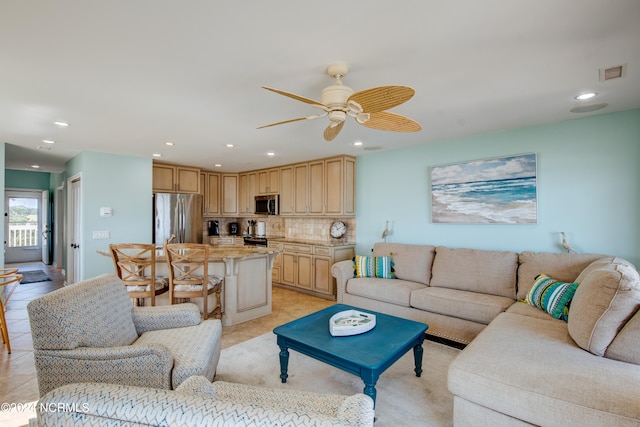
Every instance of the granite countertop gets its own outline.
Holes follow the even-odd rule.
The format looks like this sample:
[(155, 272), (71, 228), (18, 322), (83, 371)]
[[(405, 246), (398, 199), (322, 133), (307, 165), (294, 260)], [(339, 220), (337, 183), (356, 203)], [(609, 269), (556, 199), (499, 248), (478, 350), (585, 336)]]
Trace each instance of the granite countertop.
[[(224, 259), (237, 258), (244, 258), (259, 255), (267, 255), (271, 254), (278, 255), (280, 252), (272, 248), (268, 248), (253, 246), (218, 246), (210, 245), (209, 256), (210, 261), (223, 261)], [(165, 259), (162, 247), (157, 247), (156, 254), (156, 262), (165, 262)], [(104, 256), (111, 257), (109, 250), (97, 250), (98, 253)]]
[(340, 240), (320, 241), (297, 238), (275, 237), (271, 237), (267, 236), (268, 241), (274, 241), (284, 243), (293, 243), (310, 245), (331, 247), (338, 246), (353, 245), (356, 243), (349, 242), (345, 240)]

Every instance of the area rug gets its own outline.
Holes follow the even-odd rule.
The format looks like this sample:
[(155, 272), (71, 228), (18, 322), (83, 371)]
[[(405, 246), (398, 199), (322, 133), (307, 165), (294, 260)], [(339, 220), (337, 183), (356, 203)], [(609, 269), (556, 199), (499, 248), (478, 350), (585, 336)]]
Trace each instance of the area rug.
[(23, 280), (19, 283), (24, 284), (47, 281), (51, 281), (51, 278), (42, 270), (30, 270), (28, 271), (18, 271), (18, 275), (19, 274), (23, 275)]
[[(453, 422), (453, 397), (447, 388), (447, 370), (450, 363), (460, 351), (442, 344), (429, 341), (424, 341), (423, 372), (421, 377), (416, 377), (414, 371), (413, 353), (409, 352), (382, 374), (376, 386), (377, 393), (376, 406), (376, 427), (420, 426), (451, 426)], [(360, 378), (291, 350), (290, 353), (287, 383), (282, 384), (280, 379), (279, 350), (274, 333), (268, 333), (250, 340), (222, 350), (214, 381), (225, 381), (269, 387), (350, 395), (363, 392), (364, 385)]]

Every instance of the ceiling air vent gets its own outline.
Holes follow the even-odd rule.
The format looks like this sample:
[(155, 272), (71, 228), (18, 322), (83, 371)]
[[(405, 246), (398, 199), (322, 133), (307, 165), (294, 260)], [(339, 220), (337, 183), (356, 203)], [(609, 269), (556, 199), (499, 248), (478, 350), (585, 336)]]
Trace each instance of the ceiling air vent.
[(602, 82), (614, 79), (625, 77), (626, 75), (627, 63), (622, 65), (614, 66), (602, 69), (599, 69), (599, 80)]

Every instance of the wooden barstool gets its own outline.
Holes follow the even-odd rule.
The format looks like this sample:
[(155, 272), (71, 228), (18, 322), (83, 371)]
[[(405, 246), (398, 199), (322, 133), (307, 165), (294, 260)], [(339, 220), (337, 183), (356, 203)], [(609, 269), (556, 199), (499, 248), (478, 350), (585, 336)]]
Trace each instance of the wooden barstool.
[[(21, 281), (23, 276), (17, 273), (19, 269), (15, 268), (0, 268), (0, 288), (4, 288), (4, 286)], [(7, 347), (8, 354), (11, 354), (11, 349), (9, 335), (6, 320), (4, 313), (5, 310), (2, 298), (0, 298), (0, 330), (2, 337), (3, 341)]]
[(113, 244), (109, 245), (110, 250), (116, 273), (126, 287), (130, 297), (135, 301), (136, 305), (144, 304), (144, 298), (150, 298), (151, 306), (155, 306), (155, 297), (169, 290), (168, 279), (161, 277), (156, 277), (155, 271), (156, 265), (156, 246), (151, 244), (126, 243), (128, 244)]
[[(221, 318), (223, 311), (221, 297), (223, 278), (208, 274), (209, 250), (209, 244), (177, 243), (175, 244), (165, 244), (164, 250), (169, 272), (169, 298), (172, 305), (178, 299), (203, 298), (203, 316), (205, 320), (212, 315)], [(216, 305), (210, 312), (208, 308), (208, 296), (213, 294), (216, 296)]]

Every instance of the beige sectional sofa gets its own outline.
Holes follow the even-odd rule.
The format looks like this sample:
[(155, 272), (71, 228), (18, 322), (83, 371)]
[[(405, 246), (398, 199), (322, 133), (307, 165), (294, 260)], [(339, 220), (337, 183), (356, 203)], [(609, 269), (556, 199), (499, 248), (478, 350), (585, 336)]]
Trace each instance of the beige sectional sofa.
[[(454, 395), (454, 425), (640, 425), (640, 278), (634, 266), (622, 259), (604, 255), (582, 254), (493, 251), (414, 245), (378, 243), (374, 248), (372, 256), (392, 256), (396, 279), (353, 278), (353, 262), (345, 261), (333, 265), (332, 272), (337, 281), (338, 302), (421, 321), (429, 325), (428, 334), (468, 345), (449, 367), (449, 389)], [(571, 302), (568, 321), (555, 319), (541, 309), (523, 302), (538, 274), (545, 274), (559, 281), (580, 283)]]

